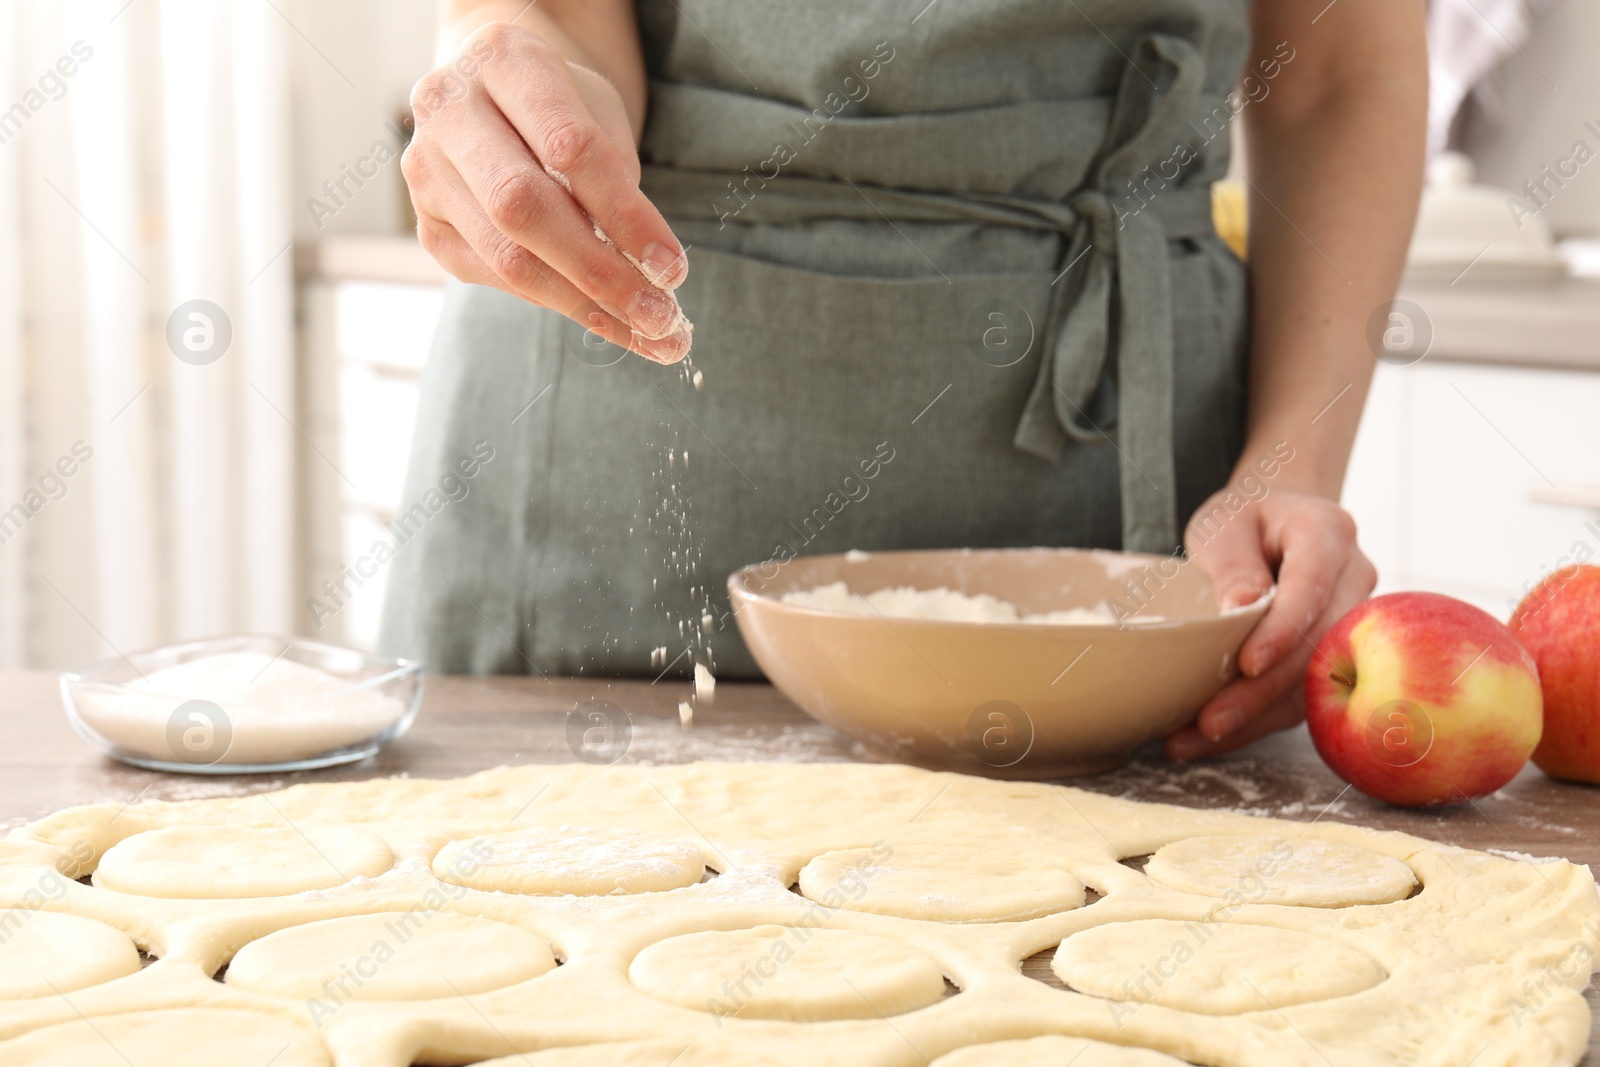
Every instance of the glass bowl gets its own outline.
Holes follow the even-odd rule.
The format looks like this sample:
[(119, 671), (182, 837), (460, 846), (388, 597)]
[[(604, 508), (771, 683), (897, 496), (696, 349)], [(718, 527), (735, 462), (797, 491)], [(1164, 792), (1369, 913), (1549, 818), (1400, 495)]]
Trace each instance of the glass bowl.
[(303, 639), (265, 635), (240, 635), (187, 642), (119, 657), (61, 675), (61, 693), (66, 714), (77, 733), (109, 757), (143, 768), (183, 773), (228, 774), (279, 772), (325, 767), (364, 759), (407, 731), (417, 714), (423, 689), (421, 663), (387, 658)]

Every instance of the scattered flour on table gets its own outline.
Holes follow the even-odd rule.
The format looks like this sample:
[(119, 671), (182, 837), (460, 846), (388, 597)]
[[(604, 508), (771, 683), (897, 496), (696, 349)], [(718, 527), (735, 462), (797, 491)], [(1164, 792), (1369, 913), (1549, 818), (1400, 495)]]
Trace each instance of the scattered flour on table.
[(248, 796), (258, 793), (271, 792), (284, 788), (286, 783), (282, 780), (258, 781), (254, 780), (244, 781), (226, 777), (196, 777), (192, 778), (177, 778), (171, 782), (163, 780), (156, 789), (144, 794), (144, 798), (177, 802), (193, 800)]
[(98, 732), (129, 751), (148, 758), (170, 760), (177, 757), (168, 741), (169, 722), (180, 705), (191, 700), (207, 700), (224, 711), (233, 737), (222, 763), (267, 763), (302, 758), (363, 741), (383, 731), (400, 718), (406, 709), (402, 700), (371, 688), (353, 688), (358, 681), (284, 658), (243, 651), (206, 656), (155, 671), (116, 690), (87, 689), (78, 698), (78, 709), (84, 720)]
[(1509, 816), (1522, 825), (1536, 830), (1572, 836), (1576, 836), (1581, 832), (1578, 828), (1568, 825), (1555, 823), (1539, 818), (1535, 812), (1541, 810), (1538, 805), (1513, 793), (1502, 790), (1498, 790), (1491, 795), (1494, 800), (1512, 807), (1525, 809), (1532, 808), (1532, 811), (1512, 811)]
[(1113, 771), (1073, 783), (1102, 793), (1148, 802), (1171, 802), (1213, 810), (1224, 810), (1253, 816), (1297, 819), (1309, 817), (1326, 818), (1345, 814), (1350, 806), (1339, 796), (1329, 794), (1327, 780), (1314, 770), (1304, 772), (1260, 760), (1234, 758), (1229, 769), (1207, 764), (1176, 764), (1137, 759)]
[[(987, 594), (968, 595), (945, 587), (923, 590), (907, 587), (884, 588), (863, 596), (852, 591), (843, 581), (783, 594), (783, 602), (801, 607), (856, 615), (987, 623), (1019, 623), (1050, 625), (1116, 625), (1120, 620), (1107, 604), (1091, 608), (1073, 608), (1040, 613), (1021, 613), (1015, 605)], [(1162, 616), (1142, 615), (1121, 621), (1140, 623), (1165, 621)]]

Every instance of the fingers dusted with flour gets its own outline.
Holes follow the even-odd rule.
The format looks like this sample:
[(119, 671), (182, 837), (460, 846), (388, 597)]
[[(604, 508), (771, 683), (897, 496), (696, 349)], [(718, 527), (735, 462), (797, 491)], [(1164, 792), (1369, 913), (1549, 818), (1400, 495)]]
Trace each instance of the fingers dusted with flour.
[(675, 363), (689, 351), (688, 334), (653, 341), (634, 330), (629, 322), (605, 310), (532, 252), (501, 234), (462, 187), (459, 175), (443, 175), (435, 186), (437, 201), (427, 209), (419, 205), (418, 233), (421, 243), (440, 264), (463, 281), (495, 287), (563, 314), (608, 341), (633, 350), (656, 362)]
[[(631, 47), (611, 50), (638, 54), (631, 14), (608, 2), (579, 9), (557, 1), (548, 10), (507, 14), (493, 1), (464, 7), (462, 44), (412, 89), (417, 130), (401, 164), (419, 217), (419, 236), (430, 253), (458, 279), (494, 287), (566, 315), (604, 338), (659, 362), (675, 362), (689, 352), (693, 332), (672, 291), (688, 273), (684, 251), (664, 219), (640, 190), (635, 113), (642, 110), (642, 70), (610, 78), (582, 62), (589, 57), (579, 38), (602, 44), (607, 36), (634, 34)], [(571, 9), (574, 34), (558, 22)]]

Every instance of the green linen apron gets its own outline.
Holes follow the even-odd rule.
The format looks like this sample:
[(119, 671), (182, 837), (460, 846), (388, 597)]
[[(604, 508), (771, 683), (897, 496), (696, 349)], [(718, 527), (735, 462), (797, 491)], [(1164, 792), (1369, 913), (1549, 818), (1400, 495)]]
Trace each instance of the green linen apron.
[[(691, 251), (681, 302), (696, 327), (691, 369), (658, 367), (602, 342), (565, 318), (487, 288), (451, 285), (428, 365), (391, 572), (382, 646), (446, 672), (680, 674), (699, 659), (727, 678), (757, 674), (730, 615), (723, 580), (736, 567), (762, 560), (857, 549), (1057, 545), (1177, 552), (1184, 519), (1227, 478), (1242, 443), (1246, 341), (1244, 269), (1212, 231), (1209, 188), (1228, 165), (1227, 103), (1247, 45), (1247, 0), (818, 0), (640, 0), (639, 15), (652, 86), (642, 185)], [(439, 494), (441, 480), (486, 453), (460, 495)]]

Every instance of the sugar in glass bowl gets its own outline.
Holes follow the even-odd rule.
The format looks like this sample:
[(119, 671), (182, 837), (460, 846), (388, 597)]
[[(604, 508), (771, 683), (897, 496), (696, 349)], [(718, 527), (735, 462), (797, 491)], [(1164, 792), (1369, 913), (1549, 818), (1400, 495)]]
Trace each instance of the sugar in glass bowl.
[(208, 774), (279, 772), (324, 767), (364, 759), (407, 731), (418, 711), (423, 688), (421, 663), (386, 658), (299, 638), (241, 635), (188, 642), (118, 657), (61, 675), (61, 692), (67, 716), (77, 733), (106, 755), (129, 764), (156, 770)]

